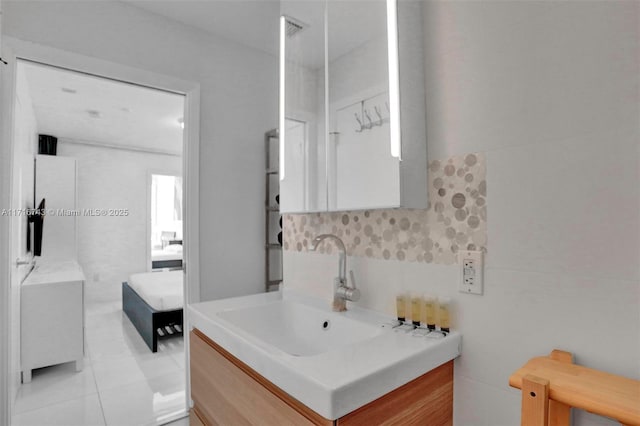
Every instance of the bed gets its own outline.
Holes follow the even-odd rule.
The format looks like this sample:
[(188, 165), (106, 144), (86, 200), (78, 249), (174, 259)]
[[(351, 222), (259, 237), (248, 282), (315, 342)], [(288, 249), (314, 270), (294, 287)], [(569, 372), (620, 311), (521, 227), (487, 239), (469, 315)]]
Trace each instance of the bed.
[(157, 352), (159, 339), (182, 334), (183, 318), (183, 270), (175, 271), (140, 273), (131, 275), (128, 282), (122, 282), (122, 291), (123, 309), (152, 352)]
[(153, 249), (151, 258), (152, 264), (152, 269), (162, 269), (166, 268), (173, 269), (181, 269), (183, 256), (182, 244), (170, 244), (162, 249)]

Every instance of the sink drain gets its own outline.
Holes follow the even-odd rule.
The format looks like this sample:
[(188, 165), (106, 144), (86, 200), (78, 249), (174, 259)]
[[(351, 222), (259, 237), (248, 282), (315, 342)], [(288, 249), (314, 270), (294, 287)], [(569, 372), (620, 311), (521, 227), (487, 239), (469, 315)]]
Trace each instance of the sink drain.
[(322, 324), (322, 329), (324, 330), (328, 330), (330, 328), (331, 324), (329, 320), (324, 320)]

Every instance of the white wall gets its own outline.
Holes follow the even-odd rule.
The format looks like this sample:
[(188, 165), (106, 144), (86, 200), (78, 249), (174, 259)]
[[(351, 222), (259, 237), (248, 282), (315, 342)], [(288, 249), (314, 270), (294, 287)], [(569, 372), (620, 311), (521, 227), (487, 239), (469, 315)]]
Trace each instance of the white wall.
[(60, 139), (58, 145), (58, 156), (71, 157), (77, 159), (77, 209), (128, 209), (128, 216), (100, 217), (79, 215), (78, 220), (78, 260), (82, 267), (88, 282), (116, 288), (117, 295), (121, 283), (128, 280), (128, 276), (133, 273), (148, 271), (147, 258), (149, 247), (148, 224), (150, 219), (148, 194), (150, 190), (149, 172), (181, 173), (182, 157), (100, 147), (73, 143)]
[[(36, 118), (24, 69), (18, 66), (16, 77), (16, 103), (14, 121), (14, 137), (17, 142), (14, 153), (15, 160), (13, 173), (17, 180), (14, 190), (14, 195), (17, 199), (18, 205), (22, 208), (34, 208), (34, 162), (38, 141), (38, 135)], [(16, 238), (19, 256), (25, 258), (27, 254), (26, 239), (27, 218), (23, 216), (19, 219), (20, 224)], [(24, 268), (19, 274), (20, 280), (24, 277), (28, 269)]]
[[(7, 244), (0, 244), (0, 301), (4, 301), (0, 313), (0, 383), (8, 383), (4, 386), (0, 386), (0, 425), (8, 424), (10, 420), (10, 407), (13, 401), (15, 385), (12, 381), (10, 360), (13, 355), (11, 351), (13, 343), (11, 333), (13, 322), (13, 310), (10, 306), (11, 301), (10, 274), (8, 261), (10, 257), (10, 252)], [(12, 117), (9, 113), (12, 109), (14, 94), (14, 68), (0, 67), (0, 134), (3, 141), (12, 138), (12, 133), (10, 124)], [(11, 172), (6, 166), (0, 170), (0, 208), (7, 208), (11, 206), (10, 193)], [(0, 164), (8, 164), (10, 160), (10, 144), (0, 142)], [(0, 241), (7, 241), (10, 237), (9, 221), (4, 218), (0, 222)], [(4, 5), (0, 0), (0, 43), (3, 37)]]
[[(5, 1), (3, 34), (20, 39), (200, 83), (201, 88), (200, 153), (200, 214), (201, 296), (203, 300), (262, 291), (264, 257), (263, 246), (264, 132), (277, 126), (277, 58), (119, 2), (49, 1)], [(278, 23), (274, 22), (275, 34)]]
[[(485, 268), (485, 294), (480, 297), (457, 293), (457, 266), (355, 258), (349, 259), (363, 294), (361, 305), (392, 314), (397, 289), (419, 290), (454, 297), (454, 326), (463, 333), (463, 354), (455, 363), (455, 424), (466, 426), (507, 426), (519, 424), (520, 393), (508, 387), (508, 376), (531, 357), (548, 354), (555, 347), (573, 352), (580, 364), (640, 380), (640, 253), (639, 80), (639, 2), (439, 2), (425, 2), (427, 117), (429, 159), (433, 160), (470, 152), (486, 152), (487, 159), (488, 252)], [(336, 256), (284, 251), (285, 284), (314, 277), (314, 292), (330, 299)], [(574, 425), (610, 424), (607, 420), (577, 411)], [(326, 282), (325, 290), (318, 292), (318, 282)]]
[[(24, 69), (18, 66), (16, 74), (15, 110), (14, 121), (14, 137), (17, 143), (13, 153), (14, 160), (12, 206), (23, 209), (34, 208), (34, 158), (36, 150), (38, 137), (36, 119)], [(11, 402), (15, 399), (20, 381), (20, 311), (21, 299), (20, 284), (29, 271), (29, 266), (23, 266), (10, 272), (15, 273), (11, 281), (11, 339), (10, 394)], [(24, 260), (29, 259), (26, 245), (27, 239), (27, 216), (22, 215), (11, 218), (12, 226), (12, 237), (17, 246), (11, 248), (11, 261), (16, 257)], [(3, 221), (10, 218), (2, 217)]]

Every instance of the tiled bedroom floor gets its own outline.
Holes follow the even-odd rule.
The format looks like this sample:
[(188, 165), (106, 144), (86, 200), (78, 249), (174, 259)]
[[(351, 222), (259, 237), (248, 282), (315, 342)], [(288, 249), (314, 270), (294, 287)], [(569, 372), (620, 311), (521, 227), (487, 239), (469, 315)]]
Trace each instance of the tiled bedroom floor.
[(183, 337), (176, 337), (162, 341), (156, 354), (151, 352), (122, 310), (120, 300), (107, 300), (99, 294), (91, 298), (87, 297), (86, 308), (86, 346), (85, 365), (82, 372), (75, 372), (75, 363), (70, 363), (34, 370), (32, 382), (21, 386), (15, 403), (12, 424), (16, 426), (28, 425), (41, 426), (49, 425), (82, 426), (104, 425), (115, 426), (135, 426), (165, 423), (178, 417), (185, 411), (185, 366)]

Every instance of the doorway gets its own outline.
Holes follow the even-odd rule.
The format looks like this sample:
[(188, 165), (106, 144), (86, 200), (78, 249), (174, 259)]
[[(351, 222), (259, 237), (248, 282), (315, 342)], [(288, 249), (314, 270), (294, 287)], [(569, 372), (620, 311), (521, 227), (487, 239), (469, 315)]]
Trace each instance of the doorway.
[(149, 231), (150, 239), (149, 251), (151, 255), (147, 262), (150, 266), (150, 271), (182, 269), (183, 236), (182, 229), (183, 222), (182, 217), (183, 187), (182, 176), (176, 172), (165, 171), (167, 172), (151, 172), (149, 176), (149, 183), (147, 188), (149, 192)]
[[(181, 128), (184, 126), (185, 136), (186, 143), (180, 149), (178, 162), (180, 166), (185, 165), (184, 170), (185, 171), (183, 189), (180, 189), (186, 194), (185, 199), (184, 210), (182, 213), (185, 217), (183, 233), (185, 237), (184, 264), (187, 265), (186, 258), (187, 252), (189, 255), (189, 265), (197, 267), (198, 262), (197, 255), (197, 249), (189, 250), (189, 247), (197, 247), (197, 237), (190, 241), (190, 237), (197, 228), (197, 221), (192, 221), (193, 216), (197, 218), (197, 204), (193, 197), (187, 195), (193, 193), (195, 187), (197, 192), (197, 160), (194, 167), (194, 157), (197, 159), (197, 128), (192, 128), (197, 121), (197, 109), (198, 90), (196, 85), (192, 86), (189, 90), (183, 90), (185, 86), (184, 82), (172, 82), (169, 77), (164, 83), (160, 85), (161, 90), (176, 86), (176, 90), (167, 92), (169, 94), (182, 97), (186, 101), (187, 107), (183, 109), (182, 117), (178, 117), (180, 122), (176, 120), (175, 125)], [(94, 369), (94, 361), (91, 357), (91, 345), (88, 345), (86, 353), (88, 362), (86, 362), (83, 371), (90, 371), (91, 374), (82, 375), (82, 372), (68, 371), (76, 369), (66, 364), (57, 364), (52, 367), (47, 367), (35, 372), (33, 378), (31, 385), (35, 384), (37, 379), (43, 379), (39, 381), (43, 384), (47, 382), (52, 384), (53, 394), (56, 394), (55, 389), (55, 384), (66, 381), (73, 380), (77, 381), (79, 386), (73, 386), (74, 392), (79, 389), (88, 389), (87, 394), (78, 396), (78, 398), (66, 398), (73, 395), (73, 392), (57, 392), (66, 394), (65, 401), (55, 401), (55, 398), (47, 400), (47, 398), (37, 397), (44, 402), (44, 406), (37, 408), (33, 405), (29, 406), (28, 398), (23, 399), (21, 403), (18, 398), (21, 393), (20, 386), (24, 388), (24, 384), (14, 384), (14, 389), (9, 394), (13, 417), (19, 416), (27, 412), (34, 412), (39, 409), (47, 407), (51, 408), (58, 403), (65, 403), (60, 408), (66, 410), (70, 407), (77, 406), (82, 408), (82, 399), (90, 401), (93, 400), (99, 402), (102, 409), (105, 405), (105, 401), (108, 401), (108, 396), (103, 398), (100, 394), (100, 389), (107, 391), (109, 387), (113, 388), (117, 383), (113, 383), (109, 385), (103, 380), (102, 386), (98, 384), (98, 375)], [(132, 353), (130, 360), (119, 359), (120, 367), (115, 369), (119, 371), (120, 376), (128, 376), (124, 372), (138, 367), (138, 372), (142, 372), (142, 376), (138, 376), (139, 378), (150, 379), (152, 374), (145, 374), (145, 370), (161, 371), (165, 368), (172, 368), (171, 364), (167, 364), (168, 359), (165, 358), (164, 362), (153, 361), (153, 352), (149, 352), (151, 356), (142, 352), (143, 347), (140, 342), (135, 340), (139, 338), (138, 334), (133, 334), (135, 327), (129, 326), (128, 330), (120, 329), (105, 330), (105, 336), (113, 337), (121, 333), (122, 340), (115, 345), (116, 339), (111, 340), (111, 348), (108, 344), (104, 345), (106, 349), (106, 354), (110, 351), (115, 352), (118, 345), (124, 343), (123, 347), (128, 346), (129, 349), (138, 350), (138, 353)], [(103, 64), (95, 64), (90, 60), (73, 55), (66, 55), (66, 59), (71, 59), (69, 62), (75, 65), (82, 63), (84, 66), (63, 66), (65, 61), (59, 58), (65, 59), (65, 55), (56, 55), (57, 59), (50, 62), (57, 62), (55, 70), (73, 73), (79, 69), (81, 75), (95, 79), (100, 78), (105, 78), (113, 83), (119, 83), (125, 85), (130, 85), (135, 82), (140, 88), (147, 90), (156, 90), (157, 85), (147, 83), (144, 78), (140, 78), (140, 73), (131, 73), (131, 71), (126, 69), (118, 70), (117, 66), (109, 71), (113, 72), (116, 68), (115, 76), (102, 76), (101, 74), (109, 74), (100, 72)], [(181, 410), (173, 410), (166, 411), (156, 418), (158, 423), (163, 423), (177, 417), (184, 415), (188, 398), (188, 374), (184, 369), (185, 361), (188, 355), (183, 350), (182, 355), (177, 353), (171, 357), (175, 365), (182, 368), (182, 392), (170, 392), (164, 393), (155, 391), (153, 387), (149, 388), (150, 401), (149, 402), (150, 406), (157, 407), (173, 399), (175, 406), (180, 406)], [(143, 149), (142, 150), (135, 148), (128, 150), (120, 146), (111, 146), (119, 144), (95, 140), (78, 141), (78, 138), (68, 138), (59, 138), (59, 150), (58, 157), (70, 157), (64, 153), (69, 154), (73, 149), (77, 153), (81, 151), (92, 151), (115, 152), (122, 156), (124, 151), (128, 155), (142, 156), (150, 153), (154, 155), (170, 157), (167, 153), (155, 152), (155, 148)], [(21, 284), (23, 280), (28, 280), (28, 275), (34, 272), (26, 270), (32, 269), (32, 254), (18, 245), (18, 257), (11, 257), (11, 263), (10, 265), (12, 281), (17, 281), (20, 283), (12, 289), (11, 295), (14, 297), (10, 299), (13, 303), (9, 307), (11, 310), (11, 317), (15, 320), (12, 324), (14, 329), (16, 321), (18, 321), (25, 312), (20, 313), (18, 308), (20, 304), (16, 302), (16, 298), (19, 298)], [(29, 188), (32, 186), (28, 178), (26, 180), (24, 176), (29, 176), (27, 162), (21, 164), (25, 167), (16, 166), (16, 156), (14, 155), (11, 162), (13, 173), (11, 187), (14, 201), (12, 205), (26, 201), (30, 202), (31, 207), (37, 201), (30, 196), (25, 196), (25, 192), (29, 192)], [(51, 65), (42, 65), (56, 52), (39, 52), (35, 54), (27, 49), (16, 49), (24, 51), (17, 56), (21, 58), (20, 62), (17, 66), (14, 61), (13, 78), (14, 84), (20, 77), (19, 68), (24, 64), (40, 67), (46, 67)], [(190, 282), (189, 278), (197, 278), (197, 271), (190, 268), (188, 273), (185, 274), (187, 283), (183, 292), (183, 301), (195, 301), (198, 297), (198, 291), (188, 291), (193, 287), (197, 286), (197, 282), (192, 281)], [(16, 366), (20, 366), (18, 361), (20, 354), (19, 345), (15, 338), (10, 342), (11, 356), (11, 373), (10, 378), (13, 379), (3, 383), (15, 383)], [(102, 233), (100, 242), (117, 240), (116, 241), (124, 242), (127, 240), (117, 233), (122, 232), (121, 226), (116, 225), (111, 227), (112, 232)], [(84, 206), (79, 203), (77, 209), (73, 209), (79, 217), (75, 218), (79, 221), (89, 222), (91, 212), (103, 209)], [(103, 281), (105, 272), (95, 272), (92, 271), (85, 276), (86, 282), (94, 283)], [(100, 302), (100, 298), (104, 297), (106, 302), (107, 295), (112, 297), (115, 293), (112, 288), (103, 295), (95, 296), (95, 294), (91, 295), (89, 290), (84, 293), (87, 300), (94, 296), (93, 302)], [(145, 265), (144, 270), (139, 272), (148, 272), (146, 265), (147, 252), (146, 248), (149, 240), (144, 235), (146, 235), (146, 229), (143, 236), (145, 249), (141, 256)], [(132, 212), (126, 212), (127, 207), (104, 207), (108, 210), (114, 210), (115, 214), (126, 215)], [(75, 95), (73, 87), (62, 86), (57, 88), (61, 93), (70, 96)], [(84, 111), (88, 118), (95, 120), (100, 118), (100, 111), (90, 111), (86, 108)], [(147, 420), (135, 419), (130, 416), (131, 409), (123, 405), (124, 413), (129, 414), (129, 418), (133, 423), (131, 424), (137, 424), (141, 421), (147, 424)], [(12, 240), (22, 241), (24, 239), (20, 232), (11, 232)], [(91, 192), (86, 190), (82, 191), (79, 187), (77, 195), (79, 199), (86, 198), (87, 194)], [(175, 340), (167, 340), (162, 341), (161, 347), (169, 345), (176, 348)], [(88, 330), (92, 320), (89, 317), (93, 315), (85, 312), (85, 324)], [(107, 424), (112, 423), (122, 424), (122, 421), (116, 420), (109, 422), (106, 418), (106, 413), (100, 414)], [(21, 220), (12, 220), (13, 225), (12, 229), (18, 229), (22, 228), (20, 224)], [(21, 262), (27, 262), (27, 265), (20, 266), (19, 274), (16, 263), (16, 258)], [(13, 149), (14, 154), (23, 148), (15, 142)], [(79, 234), (82, 232), (82, 226), (77, 226), (78, 232), (77, 239), (82, 241), (83, 237)], [(22, 392), (23, 395), (32, 396), (39, 393), (35, 391)], [(158, 76), (153, 75), (148, 79), (151, 81), (158, 83)], [(108, 369), (106, 374), (102, 376), (112, 379), (117, 375), (108, 373)], [(123, 324), (126, 326), (128, 319), (120, 313)], [(62, 379), (66, 373), (74, 373), (66, 377), (72, 377), (72, 379)], [(140, 405), (140, 400), (135, 401), (130, 395), (130, 399), (136, 405)], [(146, 175), (142, 179), (144, 189), (146, 190)], [(16, 140), (15, 137), (20, 135), (14, 134), (11, 140)], [(22, 404), (21, 408), (16, 409), (17, 404)], [(184, 342), (181, 341), (179, 346), (184, 347)], [(114, 271), (105, 270), (107, 274)], [(12, 331), (12, 336), (16, 335), (15, 331)], [(127, 336), (124, 332), (132, 332)], [(142, 196), (143, 204), (146, 197)], [(90, 340), (87, 333), (86, 341)], [(142, 210), (146, 213), (147, 211), (146, 207)], [(111, 309), (103, 306), (101, 309)], [(126, 105), (121, 112), (125, 112)], [(129, 374), (130, 378), (136, 374)], [(191, 155), (182, 155), (188, 152)], [(77, 165), (78, 171), (80, 171), (80, 166)], [(81, 173), (79, 173), (78, 177), (82, 178)], [(117, 418), (111, 415), (112, 420)], [(40, 269), (45, 265), (41, 263)], [(94, 381), (93, 385), (91, 383), (92, 377)], [(45, 374), (46, 368), (50, 369)], [(95, 392), (91, 391), (94, 386)], [(24, 411), (25, 405), (28, 410)], [(146, 361), (150, 363), (145, 366)], [(136, 358), (135, 355), (141, 355)], [(27, 404), (23, 403), (27, 400)], [(18, 100), (15, 104), (18, 105)], [(37, 191), (34, 188), (33, 192)], [(96, 351), (96, 354), (101, 351)], [(46, 385), (41, 388), (46, 388)], [(47, 236), (45, 231), (45, 238)], [(93, 345), (95, 347), (100, 345)], [(35, 177), (33, 179), (35, 183)], [(194, 207), (196, 208), (194, 213)], [(17, 58), (12, 59), (17, 60)]]

